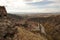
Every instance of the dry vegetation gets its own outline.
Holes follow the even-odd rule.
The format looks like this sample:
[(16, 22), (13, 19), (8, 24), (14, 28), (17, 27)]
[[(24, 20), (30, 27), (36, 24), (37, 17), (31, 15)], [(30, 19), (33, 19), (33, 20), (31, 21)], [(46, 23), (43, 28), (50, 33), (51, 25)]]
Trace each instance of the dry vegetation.
[[(0, 7), (0, 40), (60, 40), (60, 15), (52, 15), (52, 16), (47, 16), (46, 18), (45, 16), (38, 16), (37, 18), (36, 15), (34, 17), (28, 16), (28, 17), (27, 16), (26, 17), (25, 16), (23, 17), (23, 16), (11, 15), (11, 14), (7, 14), (7, 13), (4, 7)], [(42, 24), (45, 30), (44, 29), (45, 33), (42, 33), (42, 31), (40, 30), (41, 28), (38, 27), (38, 24)], [(38, 31), (37, 29), (39, 29)], [(46, 34), (45, 34), (46, 33)]]
[(19, 34), (18, 32), (19, 38), (19, 40), (47, 40), (47, 39), (41, 36), (39, 36), (33, 33), (28, 31), (23, 28), (19, 27), (21, 28), (18, 28)]
[[(48, 40), (60, 40), (60, 15), (51, 15), (53, 16), (45, 17), (34, 17), (36, 18), (32, 17), (34, 18), (30, 18), (29, 17), (28, 22), (30, 21), (30, 23), (33, 22), (37, 23), (38, 25), (38, 23), (43, 25), (45, 29), (47, 36)], [(29, 25), (29, 24), (28, 23), (28, 25)], [(31, 23), (31, 25), (32, 25), (32, 24)]]
[(21, 27), (17, 24), (17, 21), (12, 18), (8, 17), (4, 18), (5, 17), (1, 17), (0, 20), (0, 40), (46, 40), (46, 38), (42, 36), (39, 36), (31, 32), (26, 30), (25, 28)]
[[(20, 19), (18, 19), (18, 17), (15, 18), (14, 16), (16, 16), (16, 15), (13, 15), (13, 16), (10, 15), (11, 16), (7, 15), (7, 12), (5, 12), (6, 11), (4, 7), (2, 7), (0, 8), (0, 40), (45, 40), (46, 38), (43, 37), (42, 36), (38, 36), (36, 34), (32, 33), (32, 32), (28, 31), (26, 29), (21, 26), (21, 24), (19, 24), (20, 21), (19, 21), (21, 18), (19, 17)], [(20, 26), (21, 26), (21, 27)]]
[[(36, 40), (38, 39), (39, 40), (41, 37), (42, 39), (46, 39), (47, 38), (48, 40), (60, 40), (60, 15), (53, 15), (48, 17), (32, 17), (27, 19), (27, 18), (21, 21), (21, 23), (19, 24), (20, 21), (16, 23), (19, 25), (20, 28), (19, 28), (20, 33), (19, 33), (20, 36), (19, 36), (20, 40), (22, 36), (22, 40), (25, 40), (26, 39), (26, 40), (35, 40), (35, 38), (34, 35), (37, 35), (36, 37), (38, 37), (38, 38), (36, 38)], [(38, 23), (41, 24), (44, 26), (47, 35), (41, 34), (40, 31), (34, 31), (32, 29), (34, 29), (34, 27), (37, 27)], [(21, 28), (21, 27), (24, 27), (24, 28)], [(31, 36), (32, 38), (29, 37)], [(26, 32), (28, 30), (28, 32)], [(39, 37), (38, 35), (40, 35)], [(20, 19), (19, 19), (20, 20)], [(22, 24), (23, 23), (23, 24)], [(24, 35), (25, 35), (25, 36)], [(31, 36), (32, 35), (32, 36)], [(43, 35), (43, 36), (42, 35)], [(23, 36), (24, 36), (24, 37)], [(27, 39), (26, 38), (27, 38)]]

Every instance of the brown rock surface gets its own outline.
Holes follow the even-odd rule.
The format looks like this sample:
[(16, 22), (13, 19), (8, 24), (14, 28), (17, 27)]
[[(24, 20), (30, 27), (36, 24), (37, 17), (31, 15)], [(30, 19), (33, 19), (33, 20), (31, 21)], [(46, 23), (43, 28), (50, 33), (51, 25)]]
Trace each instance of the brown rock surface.
[(17, 27), (16, 29), (14, 22), (12, 25), (12, 21), (11, 21), (7, 19), (2, 18), (1, 20), (0, 18), (0, 40), (5, 39), (3, 40), (7, 40), (7, 36), (9, 40), (11, 37), (11, 40), (13, 36), (14, 38), (14, 36), (17, 32)]
[(0, 6), (0, 16), (6, 16), (7, 14), (7, 12), (4, 6)]

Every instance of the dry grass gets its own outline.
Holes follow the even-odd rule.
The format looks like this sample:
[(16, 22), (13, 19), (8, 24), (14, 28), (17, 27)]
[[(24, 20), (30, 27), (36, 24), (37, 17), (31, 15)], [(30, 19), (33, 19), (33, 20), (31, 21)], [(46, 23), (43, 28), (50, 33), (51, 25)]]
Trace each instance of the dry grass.
[(48, 40), (44, 38), (44, 37), (36, 35), (37, 34), (33, 34), (33, 33), (28, 31), (23, 28), (18, 28), (19, 34), (18, 32), (19, 37), (18, 35), (19, 39), (20, 40)]

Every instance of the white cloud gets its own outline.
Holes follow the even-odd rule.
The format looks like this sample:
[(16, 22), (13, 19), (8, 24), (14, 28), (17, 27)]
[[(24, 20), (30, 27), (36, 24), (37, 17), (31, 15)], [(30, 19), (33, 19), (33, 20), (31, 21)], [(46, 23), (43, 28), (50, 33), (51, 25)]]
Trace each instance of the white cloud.
[[(33, 7), (35, 6), (24, 4), (28, 1), (22, 0), (0, 0), (0, 5), (2, 5), (6, 6), (7, 12), (36, 12), (34, 13), (41, 12), (60, 12), (60, 8), (59, 8), (55, 7), (57, 8), (52, 8), (54, 6), (59, 6), (60, 7), (60, 0), (48, 0), (48, 1), (52, 1), (56, 3), (49, 4), (44, 6), (47, 6), (52, 7), (50, 8), (43, 8)], [(32, 0), (32, 2), (36, 2), (43, 1), (45, 0)], [(31, 1), (30, 0), (30, 2), (31, 2)], [(46, 1), (47, 1), (47, 0), (46, 0)]]
[(23, 0), (26, 2), (39, 2), (44, 0)]
[(7, 2), (6, 4), (6, 0), (0, 0), (0, 5), (3, 6), (3, 5), (6, 6)]
[[(60, 12), (60, 9), (54, 8), (44, 8), (40, 9), (34, 8), (36, 9), (31, 9), (23, 10), (17, 9), (11, 10), (7, 10), (10, 12), (28, 12), (33, 13), (31, 12), (36, 13), (47, 13), (52, 12), (52, 13), (56, 12)], [(18, 10), (19, 11), (17, 11), (17, 10)]]
[(33, 2), (39, 2), (44, 0), (33, 0)]
[(60, 0), (47, 0), (49, 1), (53, 1), (59, 3), (60, 3)]

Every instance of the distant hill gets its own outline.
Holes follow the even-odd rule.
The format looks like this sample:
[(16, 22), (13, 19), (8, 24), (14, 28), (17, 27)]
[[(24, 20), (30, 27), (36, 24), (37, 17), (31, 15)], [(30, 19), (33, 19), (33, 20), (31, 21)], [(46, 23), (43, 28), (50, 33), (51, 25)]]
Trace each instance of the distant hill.
[(8, 13), (7, 15), (12, 18), (16, 19), (17, 20), (22, 20), (23, 18), (24, 17), (13, 14)]
[(18, 13), (16, 14), (15, 12), (16, 15), (23, 16), (35, 17), (44, 17), (42, 16), (47, 17), (53, 15), (60, 15), (60, 13)]

